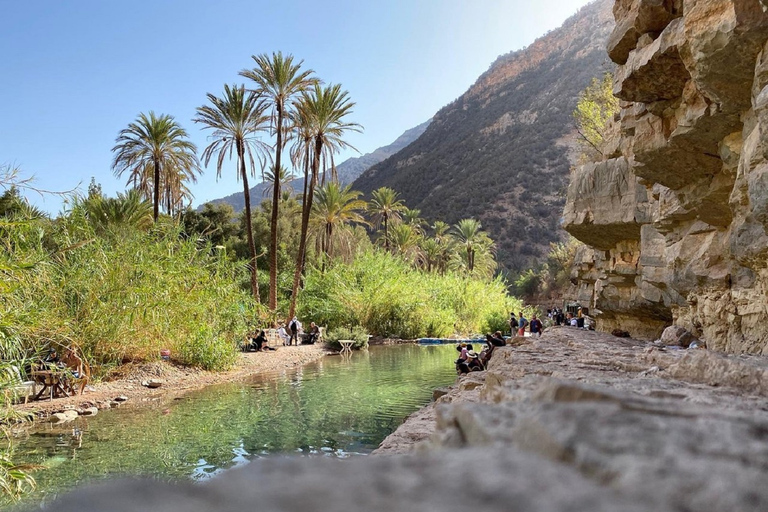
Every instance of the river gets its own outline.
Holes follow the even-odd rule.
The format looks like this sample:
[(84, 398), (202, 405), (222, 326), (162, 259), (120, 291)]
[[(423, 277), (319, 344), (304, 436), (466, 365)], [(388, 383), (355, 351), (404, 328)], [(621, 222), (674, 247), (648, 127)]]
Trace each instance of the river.
[(39, 488), (24, 501), (44, 501), (62, 490), (97, 479), (127, 475), (153, 476), (165, 479), (205, 479), (258, 457), (295, 455), (343, 458), (368, 454), (410, 414), (430, 401), (433, 388), (455, 382), (453, 363), (457, 353), (452, 345), (424, 346), (409, 345), (379, 346), (353, 353), (349, 358), (327, 357), (296, 370), (205, 388), (168, 402), (129, 405), (88, 418), (82, 417), (70, 423), (51, 425), (34, 430), (16, 445), (15, 461), (42, 465), (46, 468), (34, 473)]

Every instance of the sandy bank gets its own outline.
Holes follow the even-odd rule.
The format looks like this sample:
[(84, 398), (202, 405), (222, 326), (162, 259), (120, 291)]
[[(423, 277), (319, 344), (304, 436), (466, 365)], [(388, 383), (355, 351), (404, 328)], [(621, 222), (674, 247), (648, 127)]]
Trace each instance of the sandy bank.
[[(90, 407), (109, 408), (116, 397), (125, 397), (132, 403), (173, 396), (214, 384), (232, 381), (259, 374), (280, 373), (309, 363), (334, 352), (316, 345), (302, 345), (304, 346), (280, 347), (277, 351), (240, 353), (233, 369), (225, 372), (213, 372), (180, 366), (170, 362), (160, 361), (135, 365), (127, 365), (121, 369), (121, 375), (111, 381), (94, 383), (88, 386), (83, 394), (50, 400), (31, 401), (26, 404), (17, 404), (16, 411), (34, 414), (38, 418), (46, 417), (53, 413), (69, 409), (84, 409)], [(141, 384), (151, 379), (161, 381), (161, 386), (153, 390)]]

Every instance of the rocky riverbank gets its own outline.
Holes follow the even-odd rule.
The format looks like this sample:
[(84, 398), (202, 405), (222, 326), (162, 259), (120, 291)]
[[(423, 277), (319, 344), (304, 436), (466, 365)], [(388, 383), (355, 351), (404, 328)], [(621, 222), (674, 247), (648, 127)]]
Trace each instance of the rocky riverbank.
[(318, 504), (340, 510), (366, 510), (370, 512), (395, 510), (574, 511), (768, 511), (768, 359), (757, 356), (726, 356), (706, 350), (660, 347), (641, 341), (571, 328), (549, 328), (542, 337), (515, 339), (515, 345), (498, 349), (487, 371), (462, 377), (431, 405), (416, 413), (383, 442), (377, 453), (390, 455), (338, 460), (294, 458), (256, 460), (207, 483), (171, 485), (150, 481), (118, 481), (76, 491), (55, 504), (58, 511), (134, 510), (201, 511), (215, 508), (222, 511), (238, 511), (257, 500), (261, 510), (318, 510)]
[(75, 411), (91, 415), (96, 410), (108, 409), (126, 404), (131, 405), (166, 399), (196, 389), (211, 385), (240, 379), (259, 374), (278, 373), (306, 364), (334, 352), (316, 345), (301, 345), (303, 346), (281, 347), (275, 351), (241, 353), (233, 369), (225, 372), (212, 372), (177, 365), (171, 362), (159, 361), (134, 365), (126, 365), (112, 380), (90, 384), (83, 394), (49, 400), (31, 401), (25, 404), (18, 404), (15, 408), (18, 413), (30, 414), (39, 419), (65, 412), (67, 418), (76, 417)]

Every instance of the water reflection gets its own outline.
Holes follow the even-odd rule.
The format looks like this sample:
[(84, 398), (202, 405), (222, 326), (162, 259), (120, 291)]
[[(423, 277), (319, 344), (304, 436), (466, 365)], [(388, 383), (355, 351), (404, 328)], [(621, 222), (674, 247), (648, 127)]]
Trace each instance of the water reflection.
[(43, 465), (50, 469), (36, 473), (38, 487), (35, 500), (64, 488), (90, 480), (118, 475), (151, 475), (166, 478), (205, 479), (251, 459), (282, 454), (345, 458), (370, 452), (412, 412), (430, 400), (432, 388), (454, 382), (453, 346), (405, 346), (373, 347), (368, 351), (356, 352), (349, 358), (329, 357), (302, 369), (209, 388), (172, 401), (119, 409), (59, 426), (52, 424), (30, 435), (17, 446), (17, 460)]

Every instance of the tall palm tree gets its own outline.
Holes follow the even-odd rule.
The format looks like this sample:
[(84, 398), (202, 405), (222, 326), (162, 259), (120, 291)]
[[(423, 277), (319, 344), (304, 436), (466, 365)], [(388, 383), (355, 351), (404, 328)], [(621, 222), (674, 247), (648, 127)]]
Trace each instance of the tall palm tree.
[(312, 208), (312, 214), (321, 248), (327, 259), (333, 256), (335, 235), (347, 225), (354, 224), (369, 225), (361, 213), (366, 209), (366, 202), (359, 199), (361, 192), (351, 190), (351, 184), (342, 188), (339, 184), (331, 181), (317, 190), (317, 197)]
[(389, 227), (390, 223), (395, 223), (401, 221), (401, 213), (407, 209), (402, 200), (398, 199), (399, 193), (388, 187), (382, 187), (373, 191), (371, 196), (371, 200), (368, 205), (368, 211), (372, 214), (371, 218), (375, 228), (384, 227), (384, 242), (386, 251), (390, 252), (390, 246)]
[(164, 183), (178, 179), (196, 182), (196, 177), (201, 171), (196, 154), (197, 148), (188, 138), (187, 132), (169, 115), (157, 115), (151, 110), (148, 117), (143, 113), (125, 129), (121, 130), (112, 149), (115, 154), (112, 167), (117, 177), (121, 177), (124, 172), (129, 172), (128, 184), (131, 183), (153, 202), (153, 219), (156, 223), (159, 215), (161, 187)]
[(247, 240), (251, 256), (250, 264), (252, 292), (255, 300), (260, 302), (257, 269), (257, 256), (253, 234), (250, 195), (248, 180), (248, 167), (252, 177), (256, 174), (256, 161), (258, 160), (263, 168), (265, 164), (265, 159), (269, 146), (259, 139), (259, 135), (268, 131), (268, 117), (266, 113), (269, 105), (255, 92), (245, 90), (244, 86), (231, 86), (225, 85), (223, 97), (219, 98), (212, 94), (207, 94), (210, 105), (198, 107), (194, 122), (203, 123), (205, 129), (213, 130), (211, 136), (212, 141), (202, 154), (204, 165), (208, 165), (212, 157), (216, 155), (217, 178), (221, 176), (221, 170), (226, 156), (231, 159), (233, 150), (236, 154), (238, 179), (242, 179), (245, 204), (245, 216)]
[[(461, 259), (468, 273), (472, 273), (475, 270), (478, 253), (482, 256), (491, 256), (493, 251), (493, 243), (489, 236), (485, 232), (481, 230), (481, 223), (475, 219), (469, 218), (460, 220), (454, 227), (454, 235), (458, 243), (464, 250)], [(490, 266), (495, 267), (495, 261), (492, 265), (486, 261), (488, 258), (483, 258), (483, 270), (485, 274)]]
[(303, 275), (310, 214), (313, 205), (314, 189), (318, 182), (321, 166), (325, 169), (331, 168), (332, 181), (336, 181), (335, 167), (333, 155), (345, 148), (355, 148), (342, 139), (348, 131), (361, 131), (362, 127), (358, 124), (346, 121), (346, 117), (351, 113), (355, 103), (350, 100), (347, 91), (342, 90), (340, 85), (333, 84), (323, 87), (316, 83), (311, 90), (302, 93), (300, 101), (295, 103), (300, 130), (298, 146), (294, 152), (305, 165), (305, 188), (299, 249), (294, 277), (289, 318), (295, 314), (295, 305), (299, 284)]
[[(252, 57), (256, 65), (253, 69), (240, 71), (240, 75), (257, 83), (256, 91), (264, 96), (272, 109), (271, 123), (273, 131), (276, 137), (274, 164), (276, 169), (280, 169), (282, 165), (282, 153), (285, 141), (284, 137), (285, 121), (291, 118), (291, 100), (317, 82), (312, 76), (313, 70), (301, 70), (302, 60), (295, 65), (293, 55), (283, 56), (280, 51), (271, 55), (263, 54)], [(277, 228), (279, 208), (280, 191), (279, 184), (273, 188), (272, 214), (271, 220), (269, 309), (273, 312), (277, 309)]]

